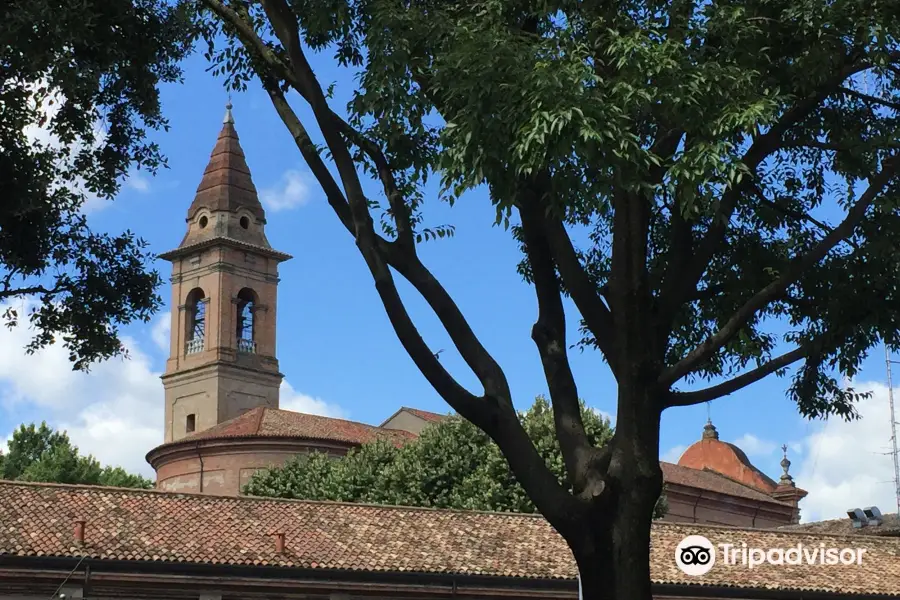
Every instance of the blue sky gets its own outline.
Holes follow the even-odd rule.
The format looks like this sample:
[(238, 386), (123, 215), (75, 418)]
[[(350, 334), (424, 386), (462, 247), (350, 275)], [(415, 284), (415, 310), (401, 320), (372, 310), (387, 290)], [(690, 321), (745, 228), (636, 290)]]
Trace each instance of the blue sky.
[[(379, 303), (371, 279), (351, 238), (341, 227), (263, 92), (252, 85), (249, 92), (233, 96), (235, 124), (255, 182), (267, 208), (267, 234), (272, 246), (295, 257), (282, 265), (278, 317), (278, 357), (283, 371), (296, 394), (305, 395), (353, 420), (379, 423), (402, 405), (440, 412), (449, 410), (420, 374), (398, 342)], [(792, 471), (823, 482), (815, 493), (840, 497), (830, 504), (821, 499), (809, 510), (830, 515), (856, 494), (860, 506), (880, 502), (893, 512), (890, 460), (875, 453), (889, 447), (884, 393), (865, 407), (866, 423), (852, 425), (811, 423), (802, 419), (784, 394), (790, 379), (771, 378), (711, 405), (711, 416), (723, 439), (740, 443), (759, 467), (776, 479), (780, 473), (781, 443), (791, 444)], [(537, 312), (533, 292), (515, 273), (520, 254), (508, 231), (491, 225), (494, 213), (484, 191), (475, 191), (452, 208), (433, 202), (425, 214), (430, 225), (454, 223), (456, 237), (424, 244), (422, 258), (455, 297), (477, 334), (506, 370), (518, 407), (526, 407), (537, 394), (546, 393), (546, 382), (529, 332)], [(116, 201), (92, 211), (89, 217), (94, 228), (116, 232), (129, 228), (148, 241), (155, 253), (175, 248), (185, 232), (185, 216), (219, 131), (227, 97), (221, 82), (207, 73), (201, 55), (187, 61), (184, 85), (166, 85), (161, 96), (172, 130), (154, 135), (171, 166), (152, 178), (140, 173), (131, 178)], [(68, 409), (65, 400), (33, 400), (36, 392), (14, 377), (27, 366), (0, 368), (0, 431), (8, 432), (20, 422), (43, 418), (80, 432), (99, 427), (99, 416), (88, 422), (89, 403)], [(138, 354), (139, 367), (103, 366), (83, 380), (86, 390), (110, 389), (100, 375), (120, 376), (124, 369), (147, 371), (138, 387), (157, 403), (145, 419), (145, 436), (134, 435), (146, 445), (162, 426), (163, 388), (156, 378), (167, 356), (153, 338), (162, 331), (160, 322), (130, 327), (126, 332)], [(615, 385), (598, 353), (572, 351), (571, 358), (582, 398), (598, 410), (615, 414)], [(669, 410), (663, 417), (661, 454), (677, 460), (677, 449), (698, 440), (707, 416), (707, 406)], [(475, 391), (474, 379), (451, 351), (452, 346), (418, 298), (402, 288), (421, 330), (452, 371)], [(829, 478), (835, 444), (856, 448), (872, 473), (863, 489), (851, 465), (842, 467), (849, 474)], [(339, 109), (352, 82), (326, 59), (314, 63), (322, 82), (338, 81)], [(865, 363), (859, 381), (884, 382), (884, 358), (879, 348)], [(116, 450), (95, 431), (80, 444), (115, 461)], [(108, 417), (128, 410), (111, 391), (100, 412)], [(859, 435), (867, 439), (871, 447), (864, 451), (850, 442)], [(171, 267), (162, 260), (156, 266), (167, 280)], [(83, 377), (34, 371), (38, 377)], [(125, 420), (113, 418), (111, 427), (130, 428)], [(571, 310), (570, 323), (574, 342), (577, 318)], [(26, 365), (29, 359), (16, 357), (17, 364)], [(168, 303), (168, 288), (159, 290)], [(810, 488), (798, 475), (798, 486)]]

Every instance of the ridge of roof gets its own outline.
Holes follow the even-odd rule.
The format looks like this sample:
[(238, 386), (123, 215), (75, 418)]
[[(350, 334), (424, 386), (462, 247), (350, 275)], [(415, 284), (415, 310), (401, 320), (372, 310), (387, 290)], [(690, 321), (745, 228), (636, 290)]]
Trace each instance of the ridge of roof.
[(445, 418), (450, 415), (437, 413), (416, 408), (403, 406), (400, 410), (405, 410), (423, 419), (436, 422)]
[[(660, 461), (666, 483), (698, 488), (725, 495), (737, 496), (758, 501), (766, 502), (783, 507), (791, 505), (784, 502), (777, 500), (764, 492), (711, 469), (698, 469), (665, 461)], [(695, 481), (673, 481), (665, 476), (668, 469), (670, 475), (684, 475), (692, 477)], [(722, 483), (729, 485), (731, 489), (723, 488)], [(712, 478), (715, 482), (708, 480)]]
[(342, 507), (365, 508), (371, 509), (422, 512), (453, 513), (535, 519), (544, 519), (540, 513), (519, 513), (508, 511), (475, 510), (407, 505), (395, 505), (359, 502), (272, 497), (245, 495), (222, 495), (203, 493), (173, 492), (164, 490), (96, 485), (6, 480), (0, 479), (0, 486), (18, 486), (36, 488), (56, 488), (73, 491), (120, 493), (140, 495), (151, 495), (174, 498), (220, 500), (224, 501), (290, 504), (301, 504)]
[(378, 427), (382, 427), (393, 419), (402, 412), (406, 411), (424, 420), (432, 422), (437, 422), (452, 415), (447, 414), (443, 415), (406, 406), (402, 406), (379, 424)]
[[(416, 438), (416, 434), (403, 430), (386, 429), (365, 423), (334, 417), (267, 407), (257, 407), (238, 416), (201, 431), (193, 433), (178, 440), (162, 444), (154, 448), (150, 453), (182, 444), (187, 444), (210, 440), (227, 439), (266, 438), (291, 438), (315, 440), (334, 441), (355, 444), (360, 444), (372, 441), (353, 437), (349, 435), (345, 437), (319, 434), (315, 432), (278, 431), (266, 431), (264, 427), (266, 415), (270, 413), (277, 416), (284, 416), (290, 418), (299, 418), (326, 423), (342, 424), (361, 429), (371, 434), (373, 439), (382, 438), (399, 440), (403, 439), (407, 440)], [(250, 427), (248, 431), (229, 432), (249, 423)]]

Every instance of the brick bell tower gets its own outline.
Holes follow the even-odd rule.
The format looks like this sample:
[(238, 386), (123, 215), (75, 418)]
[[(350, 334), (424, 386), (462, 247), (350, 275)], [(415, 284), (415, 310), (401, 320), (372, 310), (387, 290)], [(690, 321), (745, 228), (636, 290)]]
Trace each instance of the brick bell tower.
[(179, 247), (160, 256), (172, 263), (172, 311), (170, 356), (162, 379), (165, 390), (165, 443), (172, 442), (236, 417), (256, 407), (278, 408), (281, 375), (276, 357), (276, 302), (279, 264), (292, 257), (272, 249), (265, 235), (265, 215), (240, 146), (229, 102), (222, 128), (186, 219), (187, 232)]

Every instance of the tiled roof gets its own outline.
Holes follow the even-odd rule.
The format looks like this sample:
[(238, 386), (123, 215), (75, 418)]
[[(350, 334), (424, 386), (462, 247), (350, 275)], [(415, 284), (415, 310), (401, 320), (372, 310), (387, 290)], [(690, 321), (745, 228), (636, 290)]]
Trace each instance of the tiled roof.
[(895, 513), (883, 514), (883, 522), (879, 525), (869, 525), (859, 528), (854, 528), (849, 518), (828, 520), (780, 527), (779, 530), (798, 532), (805, 532), (817, 534), (860, 535), (887, 536), (895, 536), (900, 537), (900, 517)]
[(189, 241), (180, 246), (176, 249), (159, 254), (160, 258), (168, 260), (187, 254), (199, 251), (212, 246), (221, 245), (225, 245), (235, 247), (242, 250), (247, 250), (283, 261), (291, 259), (291, 255), (283, 252), (277, 251), (265, 246), (226, 236), (215, 235), (212, 237), (206, 238), (195, 241)]
[[(84, 555), (92, 559), (252, 566), (263, 565), (330, 571), (398, 572), (556, 579), (574, 579), (576, 571), (572, 555), (559, 535), (540, 516), (250, 498), (228, 498), (109, 488), (0, 482), (0, 554), (24, 557), (71, 557)], [(690, 584), (900, 596), (900, 539), (867, 537), (862, 565), (735, 566), (722, 564), (721, 558), (705, 576), (692, 578), (680, 572), (673, 561), (677, 544), (687, 535), (704, 535), (714, 544), (729, 543), (757, 548), (821, 547), (860, 547), (859, 536), (824, 536), (768, 530), (747, 530), (656, 522), (653, 528), (651, 546), (651, 572), (654, 582), (662, 584)], [(73, 539), (74, 522), (85, 519), (85, 546), (77, 546)], [(285, 534), (285, 553), (276, 554), (274, 533)]]
[(264, 218), (264, 212), (243, 153), (235, 126), (229, 110), (218, 137), (202, 179), (197, 189), (195, 198), (188, 212), (190, 219), (200, 208), (235, 211), (239, 208), (245, 208), (260, 218)]
[(399, 444), (416, 436), (409, 432), (398, 430), (389, 430), (361, 423), (340, 419), (285, 410), (257, 407), (235, 418), (172, 443), (176, 444), (188, 441), (227, 438), (264, 437), (291, 437), (359, 444), (382, 440)]
[(446, 418), (447, 415), (440, 414), (422, 410), (413, 408), (406, 407), (402, 407), (401, 410), (406, 411), (424, 420), (431, 422), (438, 422)]
[(692, 487), (743, 498), (786, 506), (788, 505), (775, 499), (761, 491), (743, 484), (716, 472), (707, 469), (701, 470), (665, 462), (660, 462), (665, 482), (667, 483)]
[(715, 437), (706, 437), (690, 445), (683, 453), (678, 462), (680, 466), (701, 470), (707, 468), (727, 475), (732, 479), (765, 492), (774, 491), (778, 484), (752, 464), (746, 454), (734, 444), (722, 441)]

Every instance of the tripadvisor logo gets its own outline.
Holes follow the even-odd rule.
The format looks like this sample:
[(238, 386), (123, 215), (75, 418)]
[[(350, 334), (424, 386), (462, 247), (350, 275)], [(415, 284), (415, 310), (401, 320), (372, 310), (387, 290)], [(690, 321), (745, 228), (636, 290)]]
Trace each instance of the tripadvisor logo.
[(678, 545), (675, 552), (675, 560), (678, 567), (686, 574), (692, 576), (699, 576), (708, 573), (716, 563), (716, 554), (714, 546), (706, 537), (693, 535), (685, 537)]
[(750, 547), (745, 543), (736, 544), (728, 543), (712, 544), (706, 537), (693, 535), (685, 537), (677, 546), (675, 552), (675, 561), (680, 570), (689, 576), (699, 576), (708, 573), (717, 562), (726, 566), (738, 566), (752, 569), (765, 564), (778, 566), (783, 565), (813, 565), (832, 566), (840, 564), (845, 565), (861, 565), (866, 548), (845, 548), (827, 547), (823, 542), (816, 546), (811, 546), (800, 543), (788, 548), (770, 548), (766, 549)]

